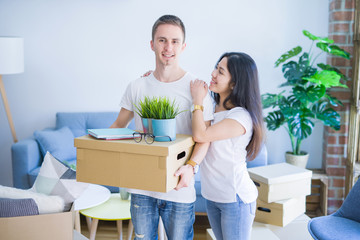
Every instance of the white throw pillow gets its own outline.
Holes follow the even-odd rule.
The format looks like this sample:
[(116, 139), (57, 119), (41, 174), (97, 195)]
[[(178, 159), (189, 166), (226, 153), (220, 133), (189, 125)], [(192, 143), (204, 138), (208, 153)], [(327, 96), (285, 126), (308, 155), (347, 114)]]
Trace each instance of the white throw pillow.
[(87, 188), (89, 184), (76, 181), (76, 172), (55, 158), (48, 152), (46, 154), (38, 175), (31, 190), (35, 192), (43, 193), (49, 195), (57, 195), (62, 197), (65, 201), (65, 207), (64, 211), (70, 210), (72, 204), (83, 192)]

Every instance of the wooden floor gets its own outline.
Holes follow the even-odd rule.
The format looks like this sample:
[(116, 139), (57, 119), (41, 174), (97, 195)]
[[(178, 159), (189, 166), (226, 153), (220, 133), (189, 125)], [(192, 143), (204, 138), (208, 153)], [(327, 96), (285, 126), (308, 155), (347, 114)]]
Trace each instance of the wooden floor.
[[(114, 240), (119, 239), (116, 226), (116, 222), (114, 221), (99, 221), (99, 223), (96, 235), (96, 240)], [(207, 217), (208, 216), (196, 216), (195, 222), (194, 225), (194, 240), (206, 240), (206, 229), (211, 227), (210, 226)], [(89, 238), (89, 231), (86, 224), (85, 218), (81, 215), (81, 233), (88, 238)], [(123, 221), (123, 239), (127, 239), (127, 231), (128, 221), (124, 220), (126, 221)], [(134, 239), (134, 235), (133, 233), (133, 238), (131, 239)]]

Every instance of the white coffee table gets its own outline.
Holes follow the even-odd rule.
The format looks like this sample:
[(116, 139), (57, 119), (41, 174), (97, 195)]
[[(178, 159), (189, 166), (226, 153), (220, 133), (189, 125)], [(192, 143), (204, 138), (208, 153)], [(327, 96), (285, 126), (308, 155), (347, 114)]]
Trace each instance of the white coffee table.
[(130, 200), (122, 200), (119, 193), (112, 193), (110, 199), (104, 203), (91, 208), (80, 210), (81, 214), (91, 219), (90, 230), (90, 240), (95, 240), (95, 237), (99, 220), (108, 221), (117, 221), (117, 226), (119, 237), (119, 239), (122, 239), (122, 220), (129, 220), (128, 235), (128, 240), (132, 239), (133, 226), (131, 221), (130, 206)]
[(91, 208), (95, 206), (99, 205), (105, 202), (110, 198), (111, 194), (110, 190), (107, 188), (103, 186), (94, 184), (89, 184), (88, 188), (83, 192), (81, 196), (74, 201), (74, 205), (73, 208), (75, 212), (75, 229), (79, 232), (81, 232), (80, 221), (80, 216), (79, 211), (84, 209)]

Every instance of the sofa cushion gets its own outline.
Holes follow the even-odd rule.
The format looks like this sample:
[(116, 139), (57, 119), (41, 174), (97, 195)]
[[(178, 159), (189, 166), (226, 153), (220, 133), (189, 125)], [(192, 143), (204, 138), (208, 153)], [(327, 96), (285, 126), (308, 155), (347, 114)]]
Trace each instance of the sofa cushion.
[(308, 228), (310, 233), (314, 239), (359, 239), (360, 235), (360, 223), (356, 221), (349, 219), (332, 215), (327, 216), (323, 216), (314, 218), (310, 220), (308, 224)]
[(251, 168), (255, 167), (268, 165), (267, 150), (266, 145), (263, 145), (260, 150), (260, 151), (254, 160), (250, 161), (247, 161), (247, 168)]
[(49, 130), (35, 131), (34, 136), (40, 146), (41, 151), (43, 156), (48, 152), (49, 152), (56, 158), (62, 161), (71, 161), (76, 158), (76, 149), (74, 146), (74, 136), (68, 127), (63, 127), (56, 130)]
[(61, 128), (65, 126), (69, 127), (73, 133), (75, 137), (83, 136), (87, 134), (87, 129), (106, 128), (110, 127), (112, 123), (117, 119), (118, 112), (100, 112), (102, 113), (92, 112), (85, 113), (77, 112), (79, 113), (73, 112), (60, 112), (56, 114), (56, 128)]
[(44, 160), (34, 184), (31, 190), (35, 192), (38, 192), (49, 195), (56, 195), (60, 196), (64, 199), (65, 203), (65, 211), (69, 210), (74, 200), (80, 196), (84, 190), (88, 187), (88, 183), (76, 182), (76, 172), (55, 158), (48, 152), (47, 152), (44, 158)]

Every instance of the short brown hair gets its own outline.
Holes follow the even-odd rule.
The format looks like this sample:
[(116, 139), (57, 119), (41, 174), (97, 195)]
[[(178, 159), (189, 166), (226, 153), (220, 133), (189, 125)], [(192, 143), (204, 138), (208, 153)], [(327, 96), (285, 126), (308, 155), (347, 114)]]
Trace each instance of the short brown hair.
[(154, 37), (157, 29), (160, 25), (165, 24), (169, 24), (177, 26), (181, 28), (183, 33), (183, 41), (185, 41), (185, 27), (182, 21), (179, 17), (172, 15), (162, 15), (154, 24), (152, 30), (152, 40), (154, 40)]

